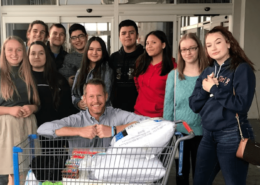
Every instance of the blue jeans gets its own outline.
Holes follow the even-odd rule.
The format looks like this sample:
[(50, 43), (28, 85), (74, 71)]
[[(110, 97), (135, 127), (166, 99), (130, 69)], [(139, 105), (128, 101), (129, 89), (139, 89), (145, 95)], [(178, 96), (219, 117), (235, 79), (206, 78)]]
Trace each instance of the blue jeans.
[[(203, 137), (200, 143), (197, 155), (196, 168), (195, 170), (194, 185), (211, 185), (217, 173), (221, 170), (224, 176), (225, 184), (230, 185), (246, 185), (246, 180), (248, 169), (248, 163), (236, 157), (236, 152), (238, 148), (241, 138), (239, 132), (238, 126), (224, 129), (222, 130), (213, 132), (203, 129)], [(252, 128), (249, 123), (242, 123), (242, 128), (244, 137), (254, 139)]]
[(7, 185), (8, 183), (8, 175), (0, 175), (0, 185)]

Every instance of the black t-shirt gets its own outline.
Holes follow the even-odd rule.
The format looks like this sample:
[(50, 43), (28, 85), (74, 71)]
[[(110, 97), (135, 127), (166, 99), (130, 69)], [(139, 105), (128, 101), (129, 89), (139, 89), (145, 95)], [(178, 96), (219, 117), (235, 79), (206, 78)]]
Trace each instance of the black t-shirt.
[(38, 72), (32, 71), (34, 77), (36, 82), (40, 99), (41, 103), (41, 107), (39, 111), (34, 115), (36, 115), (37, 123), (38, 127), (45, 122), (52, 121), (57, 119), (61, 119), (65, 117), (69, 116), (74, 113), (76, 113), (76, 111), (72, 104), (70, 88), (66, 79), (58, 73), (56, 74), (56, 78), (52, 80), (58, 80), (59, 88), (59, 94), (60, 98), (59, 105), (56, 109), (53, 99), (52, 90), (51, 88), (44, 79), (43, 76), (43, 72)]
[[(5, 101), (0, 95), (0, 106), (12, 107), (15, 106), (21, 106), (31, 104), (28, 99), (28, 94), (26, 85), (25, 81), (24, 81), (19, 77), (18, 73), (20, 66), (12, 66), (12, 71), (10, 75), (13, 82), (16, 87), (18, 94), (14, 91), (12, 100)], [(31, 99), (32, 101), (33, 94), (32, 92), (31, 95)], [(31, 91), (33, 92), (32, 89)]]

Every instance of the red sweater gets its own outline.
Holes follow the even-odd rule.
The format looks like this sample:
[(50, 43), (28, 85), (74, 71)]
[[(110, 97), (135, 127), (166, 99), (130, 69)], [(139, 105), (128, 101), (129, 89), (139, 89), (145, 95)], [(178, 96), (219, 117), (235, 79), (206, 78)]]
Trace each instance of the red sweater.
[[(163, 111), (165, 92), (166, 82), (168, 74), (163, 76), (160, 76), (162, 64), (162, 62), (159, 63), (155, 65), (150, 64), (147, 69), (145, 73), (140, 75), (136, 78), (137, 77), (134, 78), (136, 87), (138, 92), (138, 96), (134, 108), (134, 113), (145, 116), (152, 117), (163, 117)], [(177, 63), (176, 65), (175, 60), (173, 57), (172, 61), (173, 59), (174, 68), (177, 68)]]

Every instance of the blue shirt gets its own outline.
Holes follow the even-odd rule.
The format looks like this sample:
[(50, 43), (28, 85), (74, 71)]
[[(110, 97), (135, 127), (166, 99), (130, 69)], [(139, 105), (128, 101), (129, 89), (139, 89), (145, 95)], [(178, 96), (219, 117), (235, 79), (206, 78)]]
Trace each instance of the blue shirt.
[[(100, 117), (98, 122), (94, 117), (92, 117), (87, 109), (86, 111), (81, 111), (78, 113), (62, 119), (44, 123), (38, 128), (37, 133), (46, 137), (50, 138), (54, 138), (59, 137), (55, 133), (55, 131), (61, 128), (66, 127), (82, 127), (94, 125), (99, 124), (110, 126), (114, 126), (123, 125), (130, 123), (134, 121), (139, 121), (149, 118), (140, 115), (136, 115), (136, 114), (111, 107), (106, 107), (104, 113)], [(99, 144), (95, 143), (95, 139), (90, 140), (90, 139), (77, 136), (73, 137), (66, 137), (70, 139), (68, 139), (70, 149), (81, 147), (109, 147), (112, 137), (108, 138), (103, 138)]]
[(56, 57), (60, 54), (53, 53), (55, 58), (58, 58)]

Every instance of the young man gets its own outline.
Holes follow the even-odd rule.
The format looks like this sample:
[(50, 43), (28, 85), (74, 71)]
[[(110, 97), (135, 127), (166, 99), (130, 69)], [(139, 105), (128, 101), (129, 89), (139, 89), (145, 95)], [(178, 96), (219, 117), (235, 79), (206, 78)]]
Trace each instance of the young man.
[[(108, 147), (110, 143), (112, 134), (112, 128), (114, 133), (117, 133), (121, 131), (126, 127), (132, 124), (137, 121), (147, 119), (147, 117), (142, 116), (132, 113), (111, 107), (106, 107), (105, 105), (108, 95), (106, 91), (104, 82), (100, 79), (95, 78), (90, 80), (85, 84), (83, 88), (84, 92), (83, 99), (84, 102), (88, 107), (86, 111), (82, 111), (77, 114), (72, 115), (63, 119), (45, 123), (40, 126), (37, 131), (38, 134), (47, 137), (52, 137), (54, 138), (64, 136), (80, 136), (80, 138), (73, 139), (69, 140), (69, 146), (71, 149), (76, 147)], [(97, 136), (104, 139), (99, 139), (97, 143), (94, 138)]]
[(40, 20), (36, 20), (31, 23), (30, 24), (27, 31), (27, 46), (30, 46), (30, 43), (37, 41), (39, 41), (46, 42), (49, 35), (48, 28), (47, 24)]
[(134, 71), (136, 59), (144, 52), (143, 45), (137, 45), (136, 41), (138, 38), (138, 30), (137, 26), (135, 22), (131, 20), (123, 20), (119, 25), (119, 36), (122, 46), (118, 51), (112, 54), (110, 58), (109, 63), (114, 72), (116, 78), (115, 81), (115, 86), (113, 90), (112, 103), (113, 107), (122, 109), (124, 110), (133, 112), (135, 103), (137, 96), (137, 92), (133, 78), (132, 72)]
[(58, 70), (61, 68), (64, 61), (65, 57), (68, 53), (64, 50), (62, 45), (64, 44), (66, 37), (66, 32), (65, 27), (61, 24), (54, 24), (50, 27), (49, 34), (49, 40), (47, 43), (47, 47), (49, 50), (52, 57), (55, 62), (56, 68)]
[(73, 84), (74, 78), (77, 71), (80, 67), (81, 62), (83, 55), (83, 53), (88, 37), (85, 27), (80, 24), (73, 24), (69, 29), (70, 41), (75, 50), (75, 51), (66, 55), (62, 68), (59, 69), (59, 71), (68, 81), (70, 86), (74, 85)]

